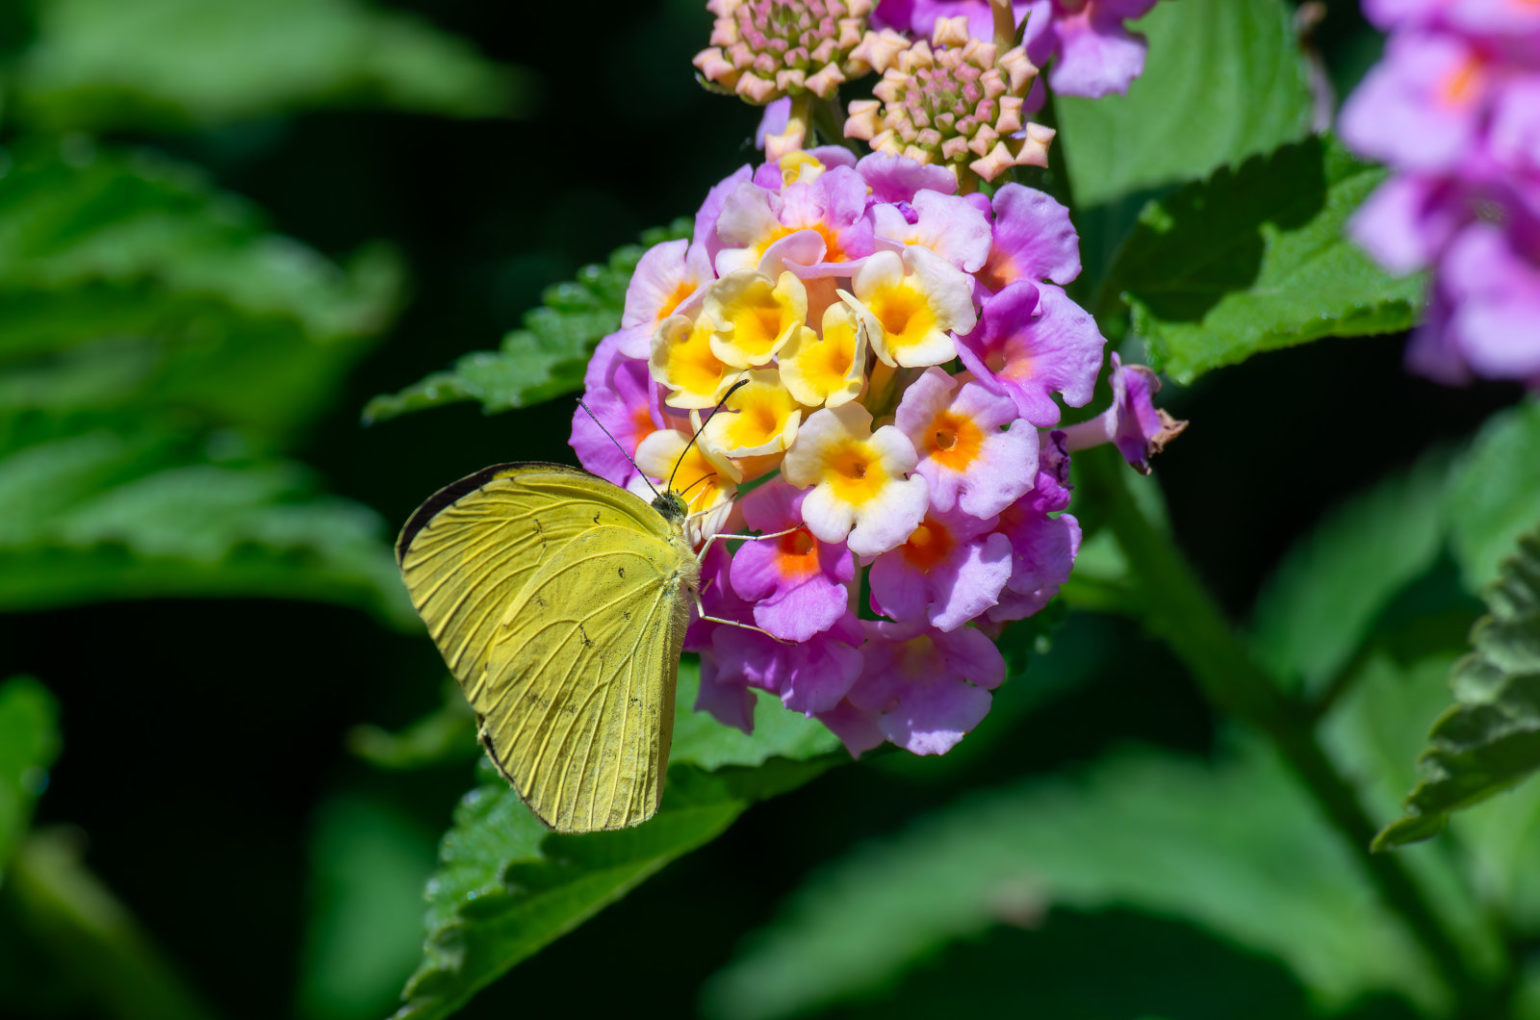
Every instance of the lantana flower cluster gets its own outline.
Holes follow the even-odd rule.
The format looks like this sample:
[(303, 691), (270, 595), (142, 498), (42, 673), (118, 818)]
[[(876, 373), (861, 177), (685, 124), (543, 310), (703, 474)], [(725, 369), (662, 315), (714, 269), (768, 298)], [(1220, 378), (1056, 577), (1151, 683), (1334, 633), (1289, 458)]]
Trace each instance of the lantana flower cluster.
[[(1093, 320), (1061, 289), (1079, 273), (1078, 240), (1063, 206), (1045, 194), (1011, 183), (989, 196), (959, 194), (951, 171), (897, 156), (824, 148), (737, 171), (711, 190), (695, 221), (693, 238), (661, 243), (644, 253), (630, 285), (621, 329), (601, 341), (586, 374), (586, 406), (573, 414), (572, 445), (586, 468), (645, 497), (669, 484), (689, 502), (691, 537), (702, 550), (702, 618), (691, 624), (686, 646), (702, 656), (700, 705), (726, 723), (750, 730), (754, 687), (773, 692), (787, 707), (821, 719), (857, 754), (887, 740), (918, 753), (944, 753), (983, 718), (1006, 667), (992, 638), (1005, 623), (1037, 613), (1069, 577), (1081, 530), (1068, 512), (1068, 437), (1059, 429), (1061, 406), (1082, 407), (1092, 398), (1105, 344)], [(1115, 406), (1082, 429), (1146, 456), (1162, 421), (1149, 405), (1152, 375), (1118, 369)], [(747, 533), (758, 538), (713, 541), (713, 536)]]
[(1540, 387), (1540, 5), (1530, 0), (1364, 0), (1367, 17), (1390, 33), (1385, 56), (1346, 103), (1340, 123), (1342, 136), (1357, 152), (1389, 164), (1395, 173), (1371, 197), (1349, 225), (1355, 239), (1393, 273), (1433, 269), (1427, 317), (1407, 349), (1411, 368), (1445, 383), (1463, 384), (1475, 376), (1516, 379)]

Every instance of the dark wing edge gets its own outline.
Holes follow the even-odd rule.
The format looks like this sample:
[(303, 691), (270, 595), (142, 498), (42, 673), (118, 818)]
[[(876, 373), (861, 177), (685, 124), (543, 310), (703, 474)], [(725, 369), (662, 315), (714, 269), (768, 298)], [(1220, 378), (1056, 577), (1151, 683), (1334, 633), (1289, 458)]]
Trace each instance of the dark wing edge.
[(497, 478), (524, 469), (540, 468), (586, 475), (590, 473), (568, 465), (539, 461), (521, 461), (495, 464), (468, 475), (438, 490), (416, 509), (403, 526), (395, 544), (395, 552), (398, 565), (402, 564), (413, 539), (443, 510), (465, 496), (478, 490)]

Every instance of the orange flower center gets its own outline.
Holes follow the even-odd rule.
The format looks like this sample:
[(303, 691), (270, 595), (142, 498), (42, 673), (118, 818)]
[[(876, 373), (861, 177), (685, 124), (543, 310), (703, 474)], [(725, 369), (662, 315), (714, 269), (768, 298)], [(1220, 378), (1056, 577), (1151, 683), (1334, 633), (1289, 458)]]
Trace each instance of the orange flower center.
[(944, 526), (927, 517), (912, 533), (902, 548), (905, 560), (913, 567), (922, 571), (928, 570), (942, 561), (955, 545), (954, 538)]
[(806, 528), (801, 528), (789, 534), (782, 536), (778, 541), (776, 562), (778, 571), (784, 579), (804, 579), (818, 573), (819, 569), (816, 540)]
[(978, 456), (982, 447), (984, 437), (982, 432), (970, 418), (945, 410), (933, 420), (925, 436), (926, 449), (930, 458), (945, 467), (960, 472), (966, 470)]

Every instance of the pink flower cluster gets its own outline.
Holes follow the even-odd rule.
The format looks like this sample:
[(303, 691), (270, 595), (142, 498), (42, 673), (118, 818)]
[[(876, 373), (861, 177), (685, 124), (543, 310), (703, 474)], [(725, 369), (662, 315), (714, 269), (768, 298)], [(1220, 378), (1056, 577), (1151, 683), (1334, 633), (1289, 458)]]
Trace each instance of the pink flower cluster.
[[(1080, 527), (1068, 513), (1068, 459), (1058, 404), (1086, 405), (1101, 369), (1103, 340), (1093, 320), (1060, 289), (1079, 273), (1078, 240), (1064, 208), (1045, 194), (1008, 183), (989, 196), (959, 195), (952, 171), (894, 156), (825, 147), (736, 172), (711, 190), (696, 219), (693, 239), (661, 243), (643, 255), (629, 289), (621, 329), (601, 342), (588, 369), (586, 399), (596, 418), (575, 412), (571, 443), (587, 469), (643, 495), (671, 481), (689, 502), (691, 536), (702, 548), (702, 618), (693, 623), (685, 645), (702, 656), (701, 708), (746, 731), (752, 727), (750, 687), (774, 692), (788, 708), (822, 719), (856, 754), (889, 740), (916, 753), (944, 753), (984, 717), (1006, 665), (991, 638), (1005, 622), (1035, 614), (1067, 579), (1079, 545)], [(1143, 379), (1118, 376), (1121, 421), (1098, 427), (1109, 442), (1156, 420)], [(757, 539), (710, 542), (712, 535), (747, 532)]]
[(1365, 14), (1390, 34), (1385, 56), (1344, 106), (1340, 133), (1355, 151), (1391, 165), (1395, 174), (1370, 197), (1349, 226), (1355, 239), (1391, 272), (1433, 269), (1428, 315), (1414, 336), (1407, 355), (1410, 367), (1437, 380), (1458, 385), (1476, 376), (1517, 379), (1540, 387), (1540, 5), (1531, 0), (1364, 0)]

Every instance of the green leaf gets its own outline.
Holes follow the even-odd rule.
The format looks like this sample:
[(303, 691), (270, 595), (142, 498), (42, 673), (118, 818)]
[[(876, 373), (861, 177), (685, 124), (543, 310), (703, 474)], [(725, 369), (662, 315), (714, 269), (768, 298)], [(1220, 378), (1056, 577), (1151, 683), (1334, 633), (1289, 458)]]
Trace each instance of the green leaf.
[(353, 790), (330, 797), (317, 808), (311, 847), (310, 913), (298, 990), (299, 1016), (314, 1020), (373, 1020), (392, 1008), (403, 979), (410, 973), (419, 955), (417, 923), (423, 905), (420, 892), (434, 865), (434, 834), (380, 798)]
[(512, 789), (485, 766), (482, 783), (464, 797), (442, 845), (439, 870), (428, 884), (427, 937), (422, 965), (406, 986), (396, 1020), (447, 1018), (483, 986), (618, 899), (673, 860), (719, 836), (753, 801), (775, 795), (807, 782), (843, 757), (833, 736), (818, 723), (782, 709), (774, 698), (761, 695), (755, 736), (750, 737), (698, 717), (691, 710), (697, 687), (696, 670), (681, 668), (675, 739), (663, 804), (655, 818), (635, 828), (577, 836), (550, 833), (526, 809)]
[(1314, 110), (1288, 6), (1277, 0), (1185, 0), (1159, 5), (1133, 26), (1148, 37), (1146, 69), (1125, 94), (1093, 99), (1056, 97), (1059, 132), (1077, 206), (1090, 208), (1129, 192), (1198, 179), (1217, 168), (1305, 137)]
[[(959, 1001), (966, 1001), (966, 1015), (984, 1017), (1026, 1016), (1083, 1020), (1128, 1020), (1159, 1017), (1183, 1020), (1298, 1020), (1322, 1015), (1310, 1008), (1306, 989), (1279, 961), (1238, 946), (1193, 924), (1118, 908), (1089, 911), (1055, 910), (1044, 920), (1027, 909), (1016, 915), (1003, 903), (998, 921), (980, 938), (954, 944), (906, 972), (897, 984), (866, 1001), (813, 1014), (849, 1020), (929, 1020), (961, 1013)], [(1416, 1012), (1387, 996), (1376, 1001), (1375, 1020), (1414, 1020)], [(1115, 961), (1116, 980), (1108, 980), (1109, 961)]]
[(34, 801), (46, 787), (48, 770), (60, 751), (58, 711), (55, 701), (41, 684), (29, 677), (14, 677), (0, 684), (0, 879), (4, 876), (6, 865), (27, 829)]
[(142, 0), (127, 4), (106, 0), (50, 0), (42, 5), (40, 31), (15, 68), (17, 116), (32, 127), (50, 131), (158, 130), (205, 126), (317, 107), (378, 106), (458, 116), (493, 116), (520, 112), (529, 83), (525, 74), (489, 62), (467, 44), (407, 15), (378, 11), (358, 0)]
[(1413, 325), (1421, 307), (1423, 284), (1421, 277), (1393, 278), (1343, 235), (1347, 219), (1384, 177), (1386, 171), (1357, 162), (1335, 140), (1311, 138), (1184, 188), (1146, 209), (1113, 269), (1108, 287), (1121, 290), (1131, 307), (1133, 330), (1148, 343), (1152, 365), (1185, 383), (1212, 369), (1242, 361), (1258, 352), (1295, 345), (1326, 336), (1352, 336), (1401, 330)]
[(13, 413), (28, 409), (145, 408), (285, 435), (298, 428), (334, 390), (342, 374), (393, 317), (401, 284), (395, 260), (381, 251), (368, 253), (345, 270), (295, 241), (270, 233), (262, 216), (245, 202), (214, 190), (193, 170), (147, 154), (100, 151), (78, 140), (62, 145), (35, 145), (17, 152), (0, 178), (0, 410)]
[(1386, 827), (1375, 840), (1375, 849), (1392, 848), (1431, 837), (1441, 830), (1450, 813), (1481, 801), (1516, 784), (1540, 766), (1540, 532), (1521, 538), (1516, 555), (1505, 563), (1499, 579), (1486, 594), (1490, 615), (1477, 622), (1470, 638), (1475, 650), (1456, 663), (1449, 680), (1457, 703), (1437, 718), (1419, 763), (1422, 781), (1406, 799), (1404, 816)]
[(498, 351), (475, 352), (461, 357), (449, 371), (436, 373), (395, 394), (377, 396), (365, 407), (364, 418), (369, 423), (387, 420), (402, 414), (464, 401), (479, 402), (487, 414), (535, 404), (578, 389), (595, 344), (619, 327), (627, 287), (636, 266), (647, 247), (665, 240), (689, 237), (693, 223), (683, 219), (643, 236), (642, 245), (628, 245), (613, 252), (605, 265), (589, 265), (580, 270), (574, 280), (546, 289), (541, 307), (525, 315), (524, 328), (508, 333)]
[(354, 754), (378, 768), (390, 770), (410, 770), (475, 759), (482, 753), (477, 739), (475, 715), (458, 686), (451, 680), (444, 685), (444, 698), (440, 706), (395, 733), (370, 724), (354, 727), (348, 734), (348, 747)]
[(1363, 643), (1375, 623), (1402, 590), (1432, 567), (1441, 547), (1444, 527), (1442, 505), (1449, 472), (1447, 455), (1428, 456), (1412, 471), (1392, 476), (1330, 511), (1322, 522), (1291, 548), (1259, 596), (1254, 612), (1253, 645), (1273, 675), (1307, 691), (1319, 692), (1336, 676)]
[(1453, 550), (1469, 588), (1479, 590), (1497, 578), (1500, 565), (1522, 535), (1540, 520), (1540, 488), (1528, 466), (1540, 464), (1540, 400), (1532, 399), (1492, 417), (1484, 426), (1450, 482), (1447, 509)]
[(214, 1015), (183, 980), (113, 892), (82, 862), (79, 836), (69, 831), (46, 830), (33, 833), (16, 853), (8, 883), (8, 921), (14, 923), (28, 949), (52, 961), (51, 972), (68, 975), (69, 990), (95, 1006), (83, 1015), (162, 1020), (210, 1020)]
[(1129, 751), (1100, 763), (1079, 781), (1035, 780), (970, 795), (859, 849), (813, 876), (703, 989), (704, 1013), (719, 1020), (758, 1020), (795, 1015), (871, 993), (947, 945), (976, 937), (1001, 920), (1049, 916), (1058, 906), (1080, 911), (1125, 908), (1191, 922), (1250, 951), (1269, 954), (1291, 966), (1323, 1007), (1339, 1006), (1380, 988), (1430, 1005), (1439, 996), (1415, 944), (1382, 908), (1354, 862), (1278, 759), (1258, 746), (1223, 764), (1210, 765), (1149, 751)]
[(153, 425), (132, 426), (112, 417), (86, 420), (24, 414), (0, 425), (0, 609), (33, 609), (121, 598), (209, 595), (290, 597), (339, 602), (371, 609), (404, 628), (417, 626), (386, 541), (384, 524), (374, 512), (358, 504), (319, 493), (309, 472), (297, 464), (249, 456), (233, 435), (183, 436)]

